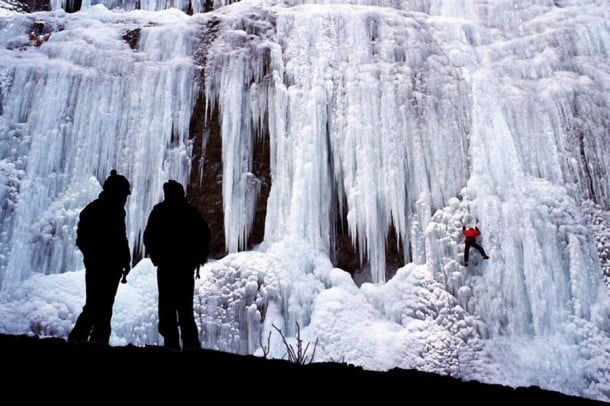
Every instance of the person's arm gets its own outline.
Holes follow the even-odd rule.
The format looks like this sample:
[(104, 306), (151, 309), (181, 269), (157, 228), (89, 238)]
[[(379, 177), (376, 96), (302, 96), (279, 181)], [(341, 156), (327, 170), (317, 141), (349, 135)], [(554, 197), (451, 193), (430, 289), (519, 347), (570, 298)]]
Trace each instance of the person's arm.
[(131, 268), (131, 253), (127, 236), (125, 221), (126, 214), (124, 210), (122, 210), (122, 216), (119, 222), (117, 218), (117, 238), (120, 238), (121, 262), (121, 267), (124, 275), (126, 276), (129, 272)]
[(158, 210), (154, 207), (149, 216), (143, 235), (143, 240), (145, 249), (153, 264), (156, 266), (158, 260), (157, 256), (158, 252), (157, 248), (158, 228), (158, 214), (157, 216)]

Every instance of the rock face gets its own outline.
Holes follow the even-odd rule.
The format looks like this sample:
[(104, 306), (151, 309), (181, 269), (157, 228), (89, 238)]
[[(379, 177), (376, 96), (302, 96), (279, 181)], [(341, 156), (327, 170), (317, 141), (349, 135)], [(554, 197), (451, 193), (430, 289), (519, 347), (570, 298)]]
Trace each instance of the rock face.
[(505, 386), (484, 384), (474, 381), (461, 381), (451, 377), (416, 371), (395, 369), (385, 372), (366, 371), (359, 367), (338, 363), (314, 363), (301, 365), (283, 360), (268, 360), (261, 357), (239, 355), (203, 349), (186, 352), (174, 352), (157, 346), (141, 347), (130, 346), (115, 347), (93, 344), (68, 344), (64, 339), (6, 335), (0, 334), (0, 354), (5, 372), (3, 397), (26, 394), (29, 386), (44, 396), (54, 394), (60, 398), (70, 398), (71, 392), (95, 396), (97, 401), (107, 397), (113, 401), (131, 399), (141, 401), (171, 394), (174, 399), (182, 398), (191, 400), (199, 395), (206, 399), (213, 399), (220, 394), (230, 394), (231, 401), (244, 400), (256, 403), (260, 398), (271, 404), (286, 404), (286, 400), (294, 396), (319, 401), (322, 392), (325, 400), (362, 401), (362, 395), (377, 401), (403, 399), (425, 399), (425, 403), (436, 404), (445, 403), (490, 404), (519, 402), (526, 404), (601, 405), (606, 403), (566, 395), (534, 387), (513, 389)]
[(226, 255), (226, 249), (224, 227), (224, 211), (222, 201), (222, 161), (221, 156), (222, 144), (217, 117), (217, 112), (213, 112), (211, 120), (206, 121), (203, 115), (205, 108), (205, 102), (201, 94), (195, 106), (190, 125), (191, 137), (193, 141), (193, 152), (191, 176), (187, 191), (187, 200), (196, 205), (208, 223), (212, 234), (211, 238), (210, 257), (218, 258)]
[[(187, 198), (197, 206), (209, 224), (212, 231), (212, 239), (210, 253), (212, 257), (217, 258), (226, 255), (226, 248), (224, 228), (224, 213), (222, 195), (222, 142), (217, 110), (213, 111), (210, 118), (206, 121), (202, 114), (205, 110), (203, 95), (196, 104), (190, 125), (191, 135), (193, 142), (193, 158), (190, 182), (187, 189)], [(251, 233), (247, 242), (247, 247), (250, 248), (263, 241), (266, 210), (266, 204), (271, 185), (269, 157), (269, 144), (263, 140), (267, 137), (261, 137), (255, 145), (254, 150), (253, 168), (252, 172), (261, 183), (261, 191), (256, 207), (256, 213)]]
[(25, 0), (21, 1), (15, 0), (0, 0), (0, 9), (7, 9), (13, 11), (21, 12), (25, 12), (50, 11), (51, 9), (49, 0)]
[(24, 0), (23, 3), (27, 4), (28, 7), (31, 12), (42, 11), (50, 11), (51, 9), (50, 1), (48, 0)]

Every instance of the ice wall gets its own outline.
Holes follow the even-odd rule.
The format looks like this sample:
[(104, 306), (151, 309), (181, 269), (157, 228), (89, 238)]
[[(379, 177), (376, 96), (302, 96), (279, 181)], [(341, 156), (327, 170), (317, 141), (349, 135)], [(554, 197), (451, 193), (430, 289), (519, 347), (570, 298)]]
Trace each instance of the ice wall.
[[(346, 217), (353, 243), (369, 264), (374, 283), (385, 282), (386, 235), (394, 230), (407, 262), (426, 265), (467, 310), (485, 319), (490, 335), (536, 335), (551, 332), (572, 316), (608, 325), (600, 246), (610, 203), (610, 159), (608, 137), (610, 11), (605, 1), (418, 2), (357, 2), (242, 2), (190, 17), (176, 10), (159, 13), (143, 11), (111, 12), (98, 4), (73, 15), (61, 12), (15, 17), (3, 22), (1, 71), (2, 111), (0, 130), (2, 154), (2, 273), (5, 289), (33, 272), (56, 273), (75, 268), (79, 258), (72, 241), (77, 212), (99, 192), (99, 183), (114, 166), (134, 184), (129, 203), (130, 242), (134, 246), (149, 209), (160, 197), (160, 184), (169, 177), (186, 180), (190, 169), (189, 121), (200, 84), (195, 80), (203, 69), (207, 115), (217, 106), (222, 137), (224, 226), (229, 252), (241, 251), (250, 231), (258, 189), (252, 173), (252, 149), (257, 137), (269, 137), (272, 186), (267, 205), (264, 248), (289, 240), (328, 254), (336, 204)], [(472, 268), (461, 267), (461, 225), (478, 221), (483, 233), (482, 242), (492, 259), (481, 263), (474, 252)], [(38, 48), (26, 39), (35, 18), (43, 18), (52, 36)], [(132, 49), (123, 36), (140, 29), (140, 43)]]
[[(248, 27), (256, 23), (240, 19), (227, 21), (234, 27), (216, 41), (209, 61), (207, 91), (223, 108), (223, 127), (228, 120), (224, 141), (244, 136), (240, 128), (234, 126), (231, 117), (253, 117), (248, 122), (260, 122), (261, 111), (269, 116), (273, 186), (267, 207), (266, 242), (293, 234), (303, 237), (320, 249), (328, 251), (331, 228), (337, 220), (330, 215), (333, 202), (346, 200), (348, 206), (340, 208), (347, 216), (354, 244), (370, 259), (375, 281), (383, 281), (385, 276), (385, 239), (392, 223), (409, 259), (411, 255), (411, 225), (429, 217), (432, 207), (442, 207), (449, 197), (457, 194), (466, 177), (467, 112), (462, 106), (467, 98), (467, 88), (464, 79), (432, 37), (432, 28), (422, 16), (369, 7), (303, 6), (281, 12), (275, 21), (278, 44), (255, 34), (241, 53), (236, 50), (235, 37), (247, 35)], [(266, 63), (269, 67), (263, 82), (250, 86), (253, 75)], [(225, 212), (241, 213), (240, 206), (232, 207), (236, 199), (226, 199)], [(234, 230), (244, 229), (245, 224), (229, 224), (226, 231), (230, 241)], [(229, 179), (238, 179), (248, 168), (233, 174), (228, 167)], [(234, 182), (232, 194), (237, 195), (245, 188)], [(244, 222), (239, 216), (230, 216), (225, 222)], [(424, 212), (416, 213), (417, 201), (424, 205)], [(242, 163), (244, 159), (231, 159), (227, 161)]]
[[(1, 106), (0, 127), (0, 154), (3, 206), (0, 216), (1, 241), (0, 274), (4, 291), (33, 272), (60, 273), (82, 267), (81, 256), (75, 246), (75, 229), (79, 211), (101, 191), (101, 184), (114, 167), (132, 183), (132, 193), (127, 202), (129, 243), (134, 248), (151, 207), (162, 198), (162, 182), (169, 178), (187, 182), (190, 171), (189, 121), (197, 89), (194, 64), (189, 54), (190, 29), (184, 25), (186, 15), (177, 12), (147, 17), (148, 25), (136, 24), (131, 18), (97, 9), (91, 9), (94, 18), (88, 18), (86, 12), (78, 16), (45, 16), (45, 26), (52, 38), (39, 47), (33, 46), (27, 35), (36, 16), (21, 15), (2, 21), (0, 71)], [(136, 28), (140, 30), (139, 50), (132, 50), (122, 36)]]

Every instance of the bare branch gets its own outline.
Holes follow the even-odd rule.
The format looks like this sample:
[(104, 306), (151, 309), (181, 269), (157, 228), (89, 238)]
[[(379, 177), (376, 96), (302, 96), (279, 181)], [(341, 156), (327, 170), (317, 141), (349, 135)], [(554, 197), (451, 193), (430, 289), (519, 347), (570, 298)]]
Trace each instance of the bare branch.
[(270, 341), (271, 333), (272, 333), (270, 330), (267, 339), (267, 343), (266, 347), (263, 343), (262, 338), (262, 332), (261, 330), (261, 335), (259, 338), (260, 343), (262, 351), (263, 351), (263, 357), (266, 358), (269, 353), (270, 349)]
[(303, 340), (300, 335), (300, 327), (297, 321), (296, 347), (296, 353), (293, 346), (287, 342), (287, 340), (283, 333), (279, 328), (272, 324), (272, 327), (281, 335), (283, 343), (286, 348), (289, 361), (295, 363), (302, 365), (309, 363), (313, 361), (315, 355), (315, 351), (318, 343), (318, 338), (317, 338), (311, 355), (308, 359), (307, 354), (309, 347), (310, 343), (308, 342), (303, 349)]

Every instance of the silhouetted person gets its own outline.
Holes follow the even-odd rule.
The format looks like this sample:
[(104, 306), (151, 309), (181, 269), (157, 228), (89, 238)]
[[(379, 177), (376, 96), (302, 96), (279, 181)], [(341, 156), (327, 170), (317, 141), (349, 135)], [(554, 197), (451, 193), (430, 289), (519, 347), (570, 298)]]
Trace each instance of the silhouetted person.
[(112, 309), (121, 276), (126, 276), (130, 269), (130, 251), (126, 234), (124, 205), (130, 192), (130, 185), (126, 178), (112, 170), (110, 175), (103, 184), (103, 189), (98, 198), (90, 203), (81, 211), (77, 228), (77, 238), (76, 243), (83, 255), (85, 268), (86, 300), (84, 307), (68, 337), (69, 342), (84, 342), (88, 341), (108, 344), (111, 330)]
[(177, 350), (180, 350), (179, 341), (181, 335), (183, 349), (200, 349), (200, 341), (193, 313), (194, 273), (207, 259), (209, 247), (210, 231), (207, 223), (196, 208), (187, 203), (183, 186), (174, 180), (170, 180), (163, 185), (165, 200), (154, 207), (150, 214), (144, 233), (144, 246), (153, 263), (157, 268), (159, 333), (164, 337), (164, 346)]
[(469, 254), (470, 247), (477, 249), (483, 257), (484, 260), (489, 258), (482, 247), (476, 242), (476, 238), (481, 234), (479, 229), (475, 226), (474, 228), (471, 227), (467, 229), (464, 225), (462, 228), (462, 232), (465, 237), (464, 263), (464, 266), (468, 266)]

